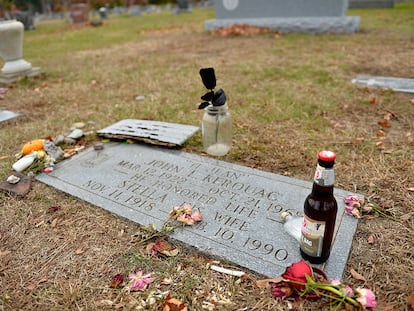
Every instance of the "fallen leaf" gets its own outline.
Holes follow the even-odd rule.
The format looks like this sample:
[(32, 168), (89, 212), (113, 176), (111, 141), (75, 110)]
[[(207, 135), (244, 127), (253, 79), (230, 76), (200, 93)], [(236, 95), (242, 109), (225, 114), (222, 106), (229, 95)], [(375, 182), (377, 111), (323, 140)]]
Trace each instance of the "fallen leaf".
[(374, 245), (375, 239), (373, 235), (372, 235), (370, 235), (367, 240), (368, 244), (372, 245), (373, 243)]
[(386, 136), (386, 132), (384, 132), (384, 131), (380, 129), (376, 131), (376, 137), (378, 138), (382, 138)]
[(42, 279), (37, 282), (34, 282), (30, 284), (26, 287), (29, 290), (33, 290), (40, 284), (44, 283), (48, 281), (48, 277), (43, 277)]
[(61, 208), (60, 206), (52, 206), (50, 207), (49, 208), (49, 212), (52, 213), (59, 211)]
[(11, 253), (11, 251), (10, 250), (6, 250), (4, 251), (0, 251), (0, 257)]
[(273, 278), (258, 280), (256, 282), (256, 286), (258, 286), (260, 288), (270, 289), (272, 283), (279, 283), (284, 280), (282, 279), (284, 278), (281, 277), (277, 278)]
[(391, 119), (392, 114), (390, 112), (386, 112), (388, 113), (385, 113), (383, 119), (384, 117), (384, 120), (390, 121)]
[(409, 306), (414, 310), (414, 293), (410, 294), (407, 300)]
[(57, 224), (58, 220), (58, 218), (56, 218), (52, 221), (51, 226), (53, 228), (55, 228)]
[(410, 219), (414, 214), (414, 212), (410, 213), (408, 213), (401, 216), (400, 219), (402, 221), (406, 221)]
[(40, 284), (44, 283), (48, 281), (48, 277), (46, 276), (44, 277), (40, 280), (39, 280), (38, 284)]
[(163, 311), (188, 311), (188, 309), (183, 302), (175, 298), (171, 298), (170, 294), (169, 293), (163, 304)]
[(122, 286), (124, 282), (125, 277), (124, 274), (117, 274), (112, 278), (110, 286), (112, 288), (116, 288)]
[(159, 255), (157, 254), (164, 255), (169, 257), (173, 257), (178, 255), (180, 251), (180, 249), (175, 247), (168, 242), (163, 239), (165, 238), (162, 238), (157, 241), (152, 243), (150, 243), (146, 246), (145, 253), (148, 255)]
[(357, 272), (352, 268), (351, 267), (350, 272), (351, 274), (354, 279), (366, 282), (366, 281), (365, 277), (360, 274)]
[(372, 105), (376, 104), (376, 97), (372, 96), (369, 98), (369, 100), (370, 104), (374, 104)]
[(411, 142), (413, 141), (413, 136), (412, 132), (407, 132), (406, 135), (405, 135), (408, 141)]
[(80, 247), (75, 250), (75, 254), (79, 255), (83, 253), (84, 253), (84, 251), (82, 247)]
[(376, 123), (383, 128), (391, 128), (391, 124), (389, 120), (387, 119), (382, 119), (384, 120), (380, 120)]

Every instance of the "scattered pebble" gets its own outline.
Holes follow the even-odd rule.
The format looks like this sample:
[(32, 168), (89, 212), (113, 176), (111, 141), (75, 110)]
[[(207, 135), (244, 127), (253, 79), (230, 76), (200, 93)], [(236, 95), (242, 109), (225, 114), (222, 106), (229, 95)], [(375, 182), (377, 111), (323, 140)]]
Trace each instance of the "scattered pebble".
[(64, 137), (64, 144), (70, 145), (74, 145), (76, 143), (76, 139), (71, 138), (67, 137)]
[(145, 96), (141, 95), (137, 96), (136, 96), (135, 100), (138, 101), (143, 101), (145, 98)]
[(48, 155), (52, 158), (57, 161), (63, 158), (64, 152), (63, 154), (63, 150), (60, 147), (56, 146), (54, 142), (46, 140), (44, 143), (44, 149)]
[(65, 136), (63, 135), (58, 135), (53, 141), (55, 145), (61, 145), (65, 143)]
[(22, 179), (14, 175), (10, 175), (7, 179), (7, 182), (11, 184), (16, 184)]
[(74, 129), (81, 129), (85, 127), (87, 125), (83, 122), (77, 122), (73, 124), (72, 127)]
[(103, 150), (104, 148), (104, 144), (102, 143), (98, 143), (96, 144), (95, 144), (93, 148), (95, 149), (93, 150)]
[(84, 135), (84, 132), (80, 129), (75, 129), (66, 137), (73, 139), (78, 139)]

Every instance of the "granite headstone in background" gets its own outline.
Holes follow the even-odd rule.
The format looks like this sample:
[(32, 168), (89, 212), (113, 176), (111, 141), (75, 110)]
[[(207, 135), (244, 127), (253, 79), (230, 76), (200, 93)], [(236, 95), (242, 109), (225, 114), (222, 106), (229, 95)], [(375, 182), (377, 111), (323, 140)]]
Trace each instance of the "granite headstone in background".
[(358, 16), (345, 16), (348, 6), (348, 0), (309, 0), (305, 1), (301, 0), (258, 0), (254, 1), (246, 0), (215, 0), (214, 5), (216, 16), (216, 20), (207, 20), (204, 28), (208, 31), (237, 24), (246, 24), (251, 26), (264, 27), (270, 28), (278, 31), (285, 32), (322, 33), (332, 32), (333, 33), (340, 33), (345, 32), (349, 33), (356, 32), (359, 28), (360, 20)]
[(86, 3), (76, 3), (71, 5), (70, 10), (70, 16), (73, 24), (76, 25), (84, 25), (88, 23), (89, 21), (89, 5)]
[(393, 8), (394, 6), (394, 0), (350, 0), (349, 3), (349, 8), (355, 9), (366, 8)]
[(10, 84), (22, 77), (34, 77), (40, 74), (40, 68), (36, 67), (32, 67), (32, 64), (23, 59), (23, 35), (24, 27), (22, 23), (16, 20), (7, 20), (5, 21), (0, 21), (0, 57), (4, 60), (4, 64), (0, 71), (0, 83), (5, 84)]
[[(200, 210), (204, 220), (195, 226), (176, 230), (172, 237), (209, 255), (242, 266), (265, 276), (274, 277), (280, 276), (289, 265), (300, 260), (299, 243), (284, 230), (280, 215), (284, 210), (296, 215), (302, 214), (304, 200), (311, 190), (312, 183), (295, 179), (192, 154), (147, 145), (107, 143), (103, 150), (88, 149), (70, 159), (59, 163), (51, 174), (38, 174), (38, 180), (95, 205), (143, 225), (154, 224), (159, 230), (168, 219), (168, 214), (173, 207), (187, 203)], [(357, 219), (344, 214), (343, 197), (349, 193), (335, 188), (335, 193), (338, 203), (338, 210), (333, 247), (330, 259), (323, 267), (330, 278), (341, 278), (345, 269), (357, 223)]]

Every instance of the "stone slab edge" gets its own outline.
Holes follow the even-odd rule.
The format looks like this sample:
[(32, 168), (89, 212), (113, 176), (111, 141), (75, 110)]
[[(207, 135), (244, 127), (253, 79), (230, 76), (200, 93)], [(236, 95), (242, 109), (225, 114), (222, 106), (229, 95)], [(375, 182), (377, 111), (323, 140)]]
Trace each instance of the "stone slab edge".
[(39, 76), (42, 72), (40, 68), (41, 67), (34, 67), (27, 71), (6, 74), (2, 72), (0, 72), (0, 83), (8, 85), (13, 83), (19, 79), (21, 77), (33, 78)]
[(344, 17), (303, 17), (279, 18), (231, 19), (217, 19), (205, 21), (205, 31), (211, 31), (223, 27), (228, 27), (237, 24), (246, 24), (251, 26), (271, 28), (270, 29), (286, 33), (294, 32), (299, 33), (319, 34), (326, 33), (353, 33), (359, 31), (360, 23), (360, 16), (346, 16)]
[(348, 8), (352, 9), (371, 8), (393, 8), (394, 6), (394, 1), (392, 0), (350, 0)]

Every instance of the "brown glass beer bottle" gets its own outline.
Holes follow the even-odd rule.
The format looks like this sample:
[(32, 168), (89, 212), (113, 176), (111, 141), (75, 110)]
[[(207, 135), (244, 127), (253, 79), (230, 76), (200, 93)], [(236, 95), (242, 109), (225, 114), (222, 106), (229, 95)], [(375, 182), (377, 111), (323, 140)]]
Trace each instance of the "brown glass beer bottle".
[(336, 156), (334, 152), (330, 151), (321, 151), (318, 155), (318, 161), (311, 193), (307, 197), (304, 204), (304, 214), (301, 233), (300, 248), (300, 252), (303, 258), (313, 264), (320, 264), (324, 262), (329, 258), (334, 232), (337, 209), (337, 202), (333, 194), (334, 188), (334, 164)]

